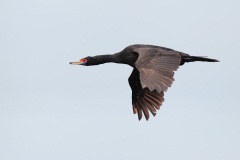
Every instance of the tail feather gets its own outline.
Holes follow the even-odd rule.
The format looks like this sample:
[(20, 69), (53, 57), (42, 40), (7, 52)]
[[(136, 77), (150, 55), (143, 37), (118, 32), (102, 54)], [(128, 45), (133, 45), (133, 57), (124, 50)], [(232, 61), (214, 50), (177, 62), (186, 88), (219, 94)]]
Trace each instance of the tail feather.
[(192, 62), (197, 61), (212, 62), (219, 62), (219, 60), (215, 59), (207, 58), (207, 57), (193, 56), (183, 56), (182, 61), (185, 62)]

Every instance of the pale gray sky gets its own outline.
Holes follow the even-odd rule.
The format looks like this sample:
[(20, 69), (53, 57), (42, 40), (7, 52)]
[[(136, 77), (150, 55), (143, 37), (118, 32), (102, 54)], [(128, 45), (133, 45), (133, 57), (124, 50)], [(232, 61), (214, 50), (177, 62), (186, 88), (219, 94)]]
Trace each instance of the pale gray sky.
[[(203, 0), (199, 1), (185, 0), (152, 0), (144, 1), (134, 0), (130, 1), (92, 0), (0, 0), (0, 152), (0, 160), (91, 160), (95, 159), (102, 160), (143, 160), (147, 159), (180, 160), (224, 160), (228, 159), (239, 160), (240, 136), (239, 74), (240, 14), (240, 2), (236, 0)], [(116, 64), (108, 64), (91, 67), (72, 66), (67, 63), (89, 55), (106, 54), (118, 52), (128, 45), (137, 43), (151, 44), (169, 47), (193, 55), (206, 56), (219, 59), (221, 63), (192, 63), (182, 66), (175, 74), (175, 82), (165, 95), (166, 100), (155, 118), (151, 117), (149, 121), (138, 121), (137, 116), (132, 114), (131, 99), (131, 91), (127, 80), (132, 70), (129, 66)]]

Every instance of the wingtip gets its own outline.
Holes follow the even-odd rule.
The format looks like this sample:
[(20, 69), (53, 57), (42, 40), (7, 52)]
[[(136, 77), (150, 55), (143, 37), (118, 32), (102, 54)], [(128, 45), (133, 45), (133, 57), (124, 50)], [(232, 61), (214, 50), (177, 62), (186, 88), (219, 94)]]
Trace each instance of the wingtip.
[(133, 105), (133, 114), (136, 114), (137, 112), (137, 107), (136, 109), (135, 105)]

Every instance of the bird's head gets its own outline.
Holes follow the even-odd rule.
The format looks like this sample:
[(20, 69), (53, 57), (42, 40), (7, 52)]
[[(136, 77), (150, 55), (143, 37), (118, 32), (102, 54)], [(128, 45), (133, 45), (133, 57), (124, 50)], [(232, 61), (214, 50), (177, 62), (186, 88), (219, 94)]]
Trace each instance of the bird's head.
[(86, 57), (84, 58), (83, 58), (76, 62), (71, 62), (68, 64), (79, 65), (85, 65), (86, 66), (91, 65), (91, 61), (92, 57)]

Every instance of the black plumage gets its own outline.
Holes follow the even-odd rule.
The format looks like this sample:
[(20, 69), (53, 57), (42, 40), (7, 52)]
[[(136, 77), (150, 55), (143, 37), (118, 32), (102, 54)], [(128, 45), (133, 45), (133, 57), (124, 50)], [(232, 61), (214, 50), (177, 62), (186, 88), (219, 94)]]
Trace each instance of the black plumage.
[(148, 45), (132, 45), (127, 47), (120, 52), (110, 55), (100, 55), (92, 57), (88, 57), (84, 58), (77, 62), (70, 62), (70, 64), (83, 65), (88, 66), (92, 65), (96, 65), (111, 62), (118, 63), (127, 64), (133, 67), (133, 71), (128, 80), (130, 86), (132, 90), (132, 98), (133, 114), (137, 113), (140, 121), (143, 113), (146, 119), (149, 120), (149, 111), (154, 116), (156, 115), (156, 111), (159, 110), (164, 100), (164, 94), (167, 90), (172, 84), (174, 80), (173, 76), (175, 71), (182, 65), (187, 62), (201, 61), (210, 62), (218, 62), (218, 60), (204, 57), (193, 56), (168, 48), (158, 46)]

